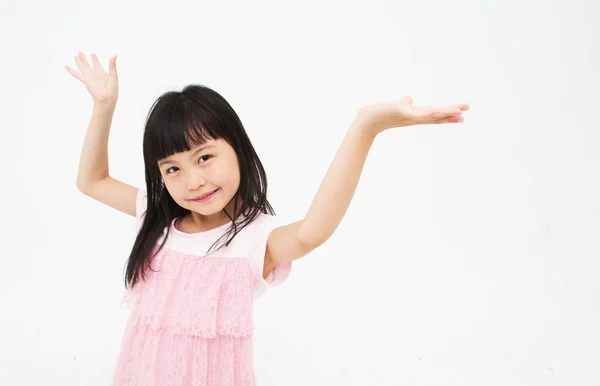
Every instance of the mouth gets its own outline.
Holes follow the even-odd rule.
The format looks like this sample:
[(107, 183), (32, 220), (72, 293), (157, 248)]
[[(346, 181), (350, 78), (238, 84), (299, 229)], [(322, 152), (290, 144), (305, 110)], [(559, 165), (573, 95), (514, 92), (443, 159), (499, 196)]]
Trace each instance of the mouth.
[(214, 194), (220, 189), (217, 189), (213, 191), (196, 197), (190, 200), (197, 202), (203, 202), (208, 200), (214, 196)]

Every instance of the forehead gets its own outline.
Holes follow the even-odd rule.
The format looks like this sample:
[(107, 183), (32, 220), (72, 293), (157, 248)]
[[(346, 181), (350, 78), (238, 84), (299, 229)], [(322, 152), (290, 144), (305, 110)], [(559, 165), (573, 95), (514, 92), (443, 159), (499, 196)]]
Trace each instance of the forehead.
[(165, 164), (180, 161), (184, 161), (188, 160), (193, 157), (200, 155), (207, 152), (213, 151), (233, 151), (233, 149), (227, 142), (222, 139), (207, 139), (205, 142), (192, 148), (192, 149), (185, 151), (176, 153), (158, 161), (159, 166)]

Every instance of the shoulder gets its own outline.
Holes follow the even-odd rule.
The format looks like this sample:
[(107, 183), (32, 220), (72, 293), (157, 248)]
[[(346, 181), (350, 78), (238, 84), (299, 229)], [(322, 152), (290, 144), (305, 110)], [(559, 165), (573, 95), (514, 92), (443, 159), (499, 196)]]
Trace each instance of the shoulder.
[(276, 266), (270, 263), (267, 257), (267, 248), (269, 237), (273, 230), (285, 224), (285, 220), (281, 217), (275, 215), (265, 214), (261, 214), (248, 225), (242, 242), (247, 246), (247, 252), (245, 255), (248, 259), (259, 284), (257, 288), (256, 296), (262, 294), (267, 288), (278, 285), (284, 282), (289, 275), (291, 270), (291, 263), (280, 264)]
[(275, 215), (268, 214), (264, 213), (260, 213), (248, 226), (251, 231), (256, 232), (267, 232), (272, 230), (277, 227), (282, 225), (281, 218)]
[(262, 213), (246, 225), (243, 228), (236, 237), (240, 236), (239, 238), (243, 240), (245, 244), (254, 246), (258, 244), (266, 243), (268, 237), (273, 230), (282, 225), (282, 221), (278, 216)]

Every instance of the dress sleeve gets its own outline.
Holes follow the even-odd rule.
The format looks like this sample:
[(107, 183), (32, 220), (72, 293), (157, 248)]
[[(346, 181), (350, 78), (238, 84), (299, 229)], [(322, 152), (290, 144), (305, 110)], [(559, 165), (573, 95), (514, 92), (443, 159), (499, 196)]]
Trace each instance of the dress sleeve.
[(270, 215), (264, 215), (257, 219), (253, 231), (254, 247), (251, 256), (251, 262), (260, 284), (266, 288), (276, 286), (281, 284), (287, 279), (290, 274), (292, 266), (292, 262), (283, 263), (276, 265), (267, 278), (263, 278), (264, 258), (266, 250), (268, 237), (273, 230), (279, 226), (284, 225), (282, 221), (279, 217)]
[(147, 194), (145, 188), (139, 188), (136, 199), (136, 233), (139, 231), (143, 222), (143, 218), (145, 214), (147, 206)]

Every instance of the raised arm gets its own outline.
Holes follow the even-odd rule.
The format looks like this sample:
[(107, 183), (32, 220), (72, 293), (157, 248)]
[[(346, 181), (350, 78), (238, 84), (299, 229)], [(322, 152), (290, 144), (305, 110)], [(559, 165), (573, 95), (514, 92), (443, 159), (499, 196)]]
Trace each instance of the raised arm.
[(111, 207), (135, 217), (137, 188), (115, 179), (109, 175), (108, 154), (108, 142), (111, 125), (118, 97), (118, 77), (116, 69), (116, 57), (112, 57), (109, 63), (109, 74), (104, 71), (96, 55), (92, 54), (93, 68), (88, 62), (83, 52), (74, 57), (80, 73), (65, 65), (65, 69), (74, 77), (82, 82), (91, 94), (94, 104), (93, 111), (85, 137), (80, 158), (78, 173), (76, 183), (79, 190), (83, 193)]
[(470, 108), (466, 103), (445, 107), (412, 106), (412, 98), (406, 97), (399, 101), (370, 105), (362, 108), (351, 125), (324, 178), (304, 219), (275, 229), (269, 237), (265, 259), (265, 271), (282, 262), (290, 261), (302, 257), (328, 240), (335, 231), (346, 213), (356, 189), (369, 151), (376, 136), (385, 130), (396, 127), (424, 124), (456, 123), (463, 122), (462, 112)]

